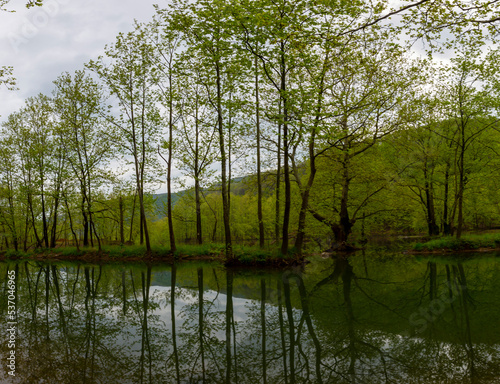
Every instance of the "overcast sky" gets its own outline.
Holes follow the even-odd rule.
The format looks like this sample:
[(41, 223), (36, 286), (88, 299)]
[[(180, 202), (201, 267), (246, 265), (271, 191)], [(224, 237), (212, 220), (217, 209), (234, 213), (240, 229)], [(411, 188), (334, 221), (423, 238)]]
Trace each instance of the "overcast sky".
[(7, 7), (16, 13), (0, 12), (0, 66), (9, 65), (14, 67), (14, 74), (17, 80), (18, 91), (8, 91), (4, 86), (0, 87), (0, 120), (4, 120), (23, 105), (25, 99), (30, 96), (34, 96), (41, 92), (50, 95), (53, 87), (52, 82), (64, 71), (72, 72), (77, 69), (81, 69), (85, 63), (103, 53), (104, 46), (114, 42), (118, 33), (133, 30), (134, 19), (141, 21), (149, 21), (154, 13), (153, 4), (165, 4), (165, 0), (45, 0), (42, 8), (26, 9), (23, 0), (11, 0)]

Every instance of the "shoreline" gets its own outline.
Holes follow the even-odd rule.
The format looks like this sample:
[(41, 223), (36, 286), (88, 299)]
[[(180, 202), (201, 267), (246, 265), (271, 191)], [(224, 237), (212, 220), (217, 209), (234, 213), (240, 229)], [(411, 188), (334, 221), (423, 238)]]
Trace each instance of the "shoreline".
[(46, 250), (36, 253), (31, 253), (7, 256), (6, 251), (0, 251), (0, 262), (7, 261), (25, 260), (38, 261), (59, 262), (64, 261), (73, 262), (96, 263), (139, 263), (164, 264), (182, 263), (194, 261), (201, 262), (219, 263), (228, 267), (254, 267), (277, 268), (286, 268), (300, 265), (307, 263), (306, 256), (298, 257), (296, 256), (284, 258), (277, 257), (257, 258), (251, 259), (237, 254), (233, 260), (227, 260), (223, 254), (206, 254), (200, 255), (196, 254), (192, 255), (183, 253), (175, 254), (171, 252), (156, 252), (154, 251), (150, 254), (126, 255), (113, 253), (109, 251), (83, 250), (75, 254), (65, 254), (61, 251), (53, 250)]
[(477, 248), (463, 248), (459, 249), (443, 248), (428, 250), (410, 250), (404, 251), (405, 254), (418, 255), (434, 254), (438, 254), (444, 255), (454, 253), (487, 253), (500, 252), (500, 247), (481, 247)]

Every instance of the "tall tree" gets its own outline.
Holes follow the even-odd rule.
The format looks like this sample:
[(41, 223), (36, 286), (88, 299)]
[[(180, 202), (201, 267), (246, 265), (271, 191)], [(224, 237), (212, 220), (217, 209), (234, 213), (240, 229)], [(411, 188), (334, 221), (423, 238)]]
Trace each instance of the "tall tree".
[[(0, 140), (0, 178), (1, 182), (0, 195), (0, 222), (3, 228), (7, 228), (12, 243), (15, 250), (18, 251), (19, 243), (19, 224), (16, 212), (16, 208), (17, 202), (15, 198), (16, 190), (16, 169), (17, 165), (16, 158), (12, 143), (10, 138), (7, 137)], [(4, 238), (7, 243), (7, 239), (4, 236)]]
[(203, 243), (202, 220), (202, 188), (206, 187), (214, 172), (209, 167), (214, 163), (218, 156), (216, 141), (217, 135), (217, 120), (211, 111), (211, 107), (208, 101), (208, 95), (204, 86), (200, 69), (196, 67), (197, 62), (195, 57), (184, 55), (181, 60), (183, 64), (181, 83), (185, 85), (179, 91), (180, 100), (179, 104), (180, 112), (179, 132), (177, 148), (179, 168), (184, 171), (187, 176), (194, 180), (194, 184), (196, 219), (196, 237), (198, 245)]
[[(93, 202), (94, 193), (104, 175), (101, 167), (107, 163), (112, 147), (106, 137), (102, 119), (103, 112), (102, 105), (102, 92), (101, 87), (82, 71), (78, 71), (73, 75), (64, 72), (55, 82), (54, 99), (54, 107), (59, 119), (59, 133), (71, 171), (80, 188), (81, 209), (83, 228), (83, 246), (89, 245), (89, 232), (95, 236), (100, 249), (101, 242), (95, 226)], [(90, 243), (93, 243), (91, 234)]]
[(181, 40), (179, 33), (170, 27), (169, 16), (159, 10), (156, 19), (145, 28), (149, 35), (149, 38), (154, 49), (154, 62), (153, 64), (156, 69), (155, 83), (159, 93), (159, 99), (167, 112), (167, 120), (168, 128), (167, 139), (162, 142), (162, 148), (169, 152), (166, 159), (160, 154), (167, 164), (167, 213), (170, 247), (172, 252), (176, 251), (175, 235), (174, 235), (172, 203), (172, 175), (174, 144), (174, 135), (175, 125), (178, 119), (175, 106), (178, 98), (179, 79), (176, 62), (178, 59)]
[[(451, 60), (452, 64), (445, 72), (442, 84), (444, 88), (443, 99), (445, 106), (447, 117), (452, 123), (452, 128), (446, 137), (454, 151), (454, 160), (456, 185), (455, 190), (455, 200), (452, 211), (451, 218), (452, 223), (456, 213), (456, 237), (460, 238), (463, 232), (464, 220), (464, 198), (467, 185), (471, 181), (472, 163), (469, 155), (486, 131), (490, 129), (498, 129), (499, 120), (495, 115), (499, 106), (496, 85), (491, 86), (498, 75), (495, 63), (497, 58), (496, 54), (488, 54), (489, 63), (480, 57), (480, 53), (465, 46), (459, 56)], [(484, 146), (485, 150), (490, 150), (489, 146)]]
[(291, 188), (289, 160), (291, 136), (290, 132), (291, 122), (292, 102), (290, 98), (290, 88), (289, 75), (295, 64), (294, 60), (298, 50), (297, 42), (302, 34), (308, 7), (307, 1), (290, 2), (286, 0), (274, 2), (264, 0), (255, 3), (245, 2), (240, 8), (236, 5), (232, 6), (237, 10), (242, 9), (242, 12), (235, 12), (238, 25), (243, 36), (243, 42), (245, 46), (260, 62), (266, 78), (279, 95), (280, 112), (278, 120), (282, 128), (283, 168), (285, 187), (285, 200), (283, 216), (281, 253), (287, 256), (289, 247), (289, 230), (291, 206)]
[(335, 236), (335, 240), (341, 247), (345, 246), (357, 217), (369, 201), (380, 189), (368, 192), (356, 207), (351, 207), (351, 184), (357, 172), (355, 159), (362, 156), (380, 140), (404, 126), (413, 117), (409, 112), (409, 104), (413, 98), (413, 94), (419, 86), (419, 75), (418, 64), (407, 60), (402, 49), (385, 41), (383, 33), (379, 38), (360, 39), (356, 42), (351, 40), (350, 46), (343, 51), (342, 65), (330, 67), (327, 76), (330, 81), (326, 85), (326, 97), (329, 102), (329, 116), (320, 135), (320, 146), (331, 148), (327, 153), (340, 165), (339, 174), (340, 199), (335, 209), (337, 220), (328, 220), (313, 209), (311, 211), (315, 218), (330, 226)]
[(106, 57), (101, 57), (96, 61), (89, 61), (88, 68), (97, 73), (105, 85), (114, 103), (112, 105), (120, 112), (119, 116), (107, 114), (108, 122), (114, 129), (108, 139), (114, 140), (122, 149), (125, 153), (131, 156), (134, 168), (137, 192), (139, 200), (141, 239), (141, 244), (145, 241), (147, 253), (151, 253), (151, 246), (148, 229), (144, 197), (147, 174), (146, 170), (151, 170), (152, 164), (155, 160), (156, 146), (160, 117), (156, 102), (156, 97), (151, 85), (154, 85), (152, 61), (153, 54), (151, 45), (147, 41), (144, 30), (138, 27), (135, 31), (127, 34), (119, 34), (116, 43), (106, 48)]
[(226, 257), (229, 261), (233, 256), (230, 221), (230, 203), (228, 185), (229, 185), (228, 170), (230, 165), (228, 156), (227, 133), (230, 126), (228, 108), (231, 103), (229, 79), (233, 79), (238, 71), (238, 62), (235, 57), (231, 40), (230, 15), (229, 4), (222, 0), (213, 2), (213, 1), (200, 0), (194, 3), (180, 2), (175, 5), (175, 16), (173, 16), (173, 22), (185, 35), (188, 46), (199, 59), (199, 65), (203, 70), (203, 82), (208, 92), (208, 100), (217, 118), (217, 124), (218, 138), (221, 162), (221, 190), (223, 205), (223, 216)]

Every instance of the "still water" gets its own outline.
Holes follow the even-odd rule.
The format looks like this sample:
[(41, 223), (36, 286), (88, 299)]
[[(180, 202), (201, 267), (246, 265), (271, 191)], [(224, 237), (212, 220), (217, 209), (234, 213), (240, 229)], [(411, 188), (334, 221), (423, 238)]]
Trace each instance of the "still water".
[[(371, 253), (354, 254), (348, 258), (315, 258), (305, 267), (288, 271), (228, 270), (215, 264), (185, 264), (157, 266), (133, 265), (99, 265), (26, 261), (0, 263), (0, 311), (2, 332), (0, 382), (11, 383), (390, 383), (500, 383), (500, 260), (496, 254), (433, 258)], [(7, 376), (8, 336), (8, 278), (13, 275), (15, 270), (16, 335), (15, 339), (16, 377)]]

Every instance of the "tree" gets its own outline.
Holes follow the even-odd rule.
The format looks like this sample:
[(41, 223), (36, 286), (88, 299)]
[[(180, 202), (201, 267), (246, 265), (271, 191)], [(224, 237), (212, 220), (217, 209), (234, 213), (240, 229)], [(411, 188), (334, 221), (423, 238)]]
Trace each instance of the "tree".
[(9, 66), (10, 67), (0, 67), (0, 85), (4, 85), (10, 90), (14, 90), (15, 88), (15, 79), (13, 76), (13, 67)]
[(402, 49), (390, 43), (386, 44), (383, 33), (378, 37), (371, 37), (366, 40), (351, 41), (349, 48), (344, 51), (340, 61), (342, 65), (332, 66), (326, 75), (329, 80), (327, 84), (325, 97), (328, 101), (329, 116), (319, 138), (320, 146), (329, 148), (328, 153), (339, 165), (340, 198), (337, 207), (333, 208), (338, 219), (333, 221), (318, 213), (313, 207), (310, 211), (316, 219), (330, 226), (340, 247), (344, 246), (355, 222), (371, 198), (381, 190), (381, 188), (368, 192), (356, 207), (351, 207), (350, 196), (352, 180), (356, 177), (355, 159), (362, 156), (379, 141), (404, 126), (412, 118), (409, 107), (415, 90), (419, 85), (419, 74), (418, 65), (407, 60)]
[[(42, 6), (43, 4), (43, 0), (30, 0), (26, 2), (26, 7), (29, 8), (36, 6)], [(0, 0), (0, 10), (5, 10), (3, 7), (9, 3), (11, 1), (9, 0)]]
[(216, 135), (217, 121), (211, 112), (206, 89), (203, 84), (202, 75), (196, 65), (195, 58), (184, 55), (181, 60), (183, 67), (180, 83), (185, 85), (179, 91), (179, 100), (180, 115), (178, 143), (179, 166), (190, 179), (194, 180), (195, 207), (196, 213), (196, 237), (198, 245), (203, 243), (202, 207), (202, 190), (214, 172), (208, 168), (215, 162), (218, 155), (216, 148)]
[(443, 228), (445, 232), (448, 212), (448, 205), (447, 201), (450, 157), (449, 145), (445, 137), (448, 124), (442, 120), (442, 110), (439, 105), (439, 97), (434, 94), (420, 96), (420, 100), (415, 100), (414, 109), (419, 116), (413, 124), (409, 124), (407, 128), (396, 133), (389, 140), (392, 145), (390, 162), (395, 165), (395, 171), (398, 175), (397, 179), (402, 188), (403, 192), (407, 198), (414, 199), (421, 205), (424, 211), (427, 224), (428, 236), (440, 235), (440, 227), (437, 222), (437, 201), (440, 185), (444, 185), (444, 195)]
[(231, 87), (236, 75), (241, 68), (236, 60), (231, 40), (230, 15), (229, 4), (224, 1), (209, 2), (204, 0), (200, 0), (194, 3), (181, 2), (175, 5), (173, 20), (174, 26), (184, 33), (191, 54), (199, 58), (199, 65), (203, 72), (203, 82), (208, 94), (208, 100), (213, 109), (213, 113), (217, 118), (217, 128), (221, 165), (221, 191), (223, 203), (223, 216), (226, 256), (228, 260), (233, 258), (230, 221), (230, 206), (228, 170), (230, 166), (227, 144), (227, 132), (231, 125), (229, 121), (230, 115), (228, 111), (233, 103), (231, 99)]
[[(16, 177), (15, 173), (17, 168), (16, 155), (10, 138), (5, 138), (0, 141), (0, 178), (1, 182), (0, 197), (0, 223), (3, 228), (9, 231), (3, 235), (5, 236), (9, 234), (15, 250), (18, 251), (19, 245), (19, 224), (17, 214), (17, 202), (15, 197), (16, 191)], [(8, 238), (4, 237), (6, 243)]]
[[(24, 106), (19, 112), (12, 114), (4, 125), (4, 135), (10, 139), (20, 165), (18, 172), (19, 189), (23, 196), (26, 208), (25, 242), (27, 241), (28, 227), (32, 226), (36, 241), (36, 246), (55, 247), (57, 232), (57, 222), (64, 176), (65, 172), (65, 155), (55, 129), (52, 100), (45, 95), (41, 94), (35, 97), (28, 98)], [(38, 232), (37, 223), (41, 217), (41, 237)]]
[(94, 220), (93, 196), (96, 188), (105, 175), (100, 167), (107, 163), (112, 147), (106, 136), (102, 118), (104, 112), (102, 106), (102, 92), (101, 87), (82, 71), (77, 71), (73, 76), (68, 73), (62, 74), (54, 83), (56, 87), (54, 91), (54, 106), (59, 119), (58, 133), (64, 147), (68, 163), (75, 179), (79, 183), (81, 198), (81, 211), (83, 222), (83, 246), (89, 246), (89, 231), (90, 233), (90, 244), (94, 245), (92, 233), (96, 238), (100, 249), (101, 243)]
[(152, 60), (153, 54), (145, 36), (145, 31), (138, 28), (132, 33), (118, 35), (116, 43), (106, 49), (106, 58), (101, 57), (96, 61), (92, 61), (87, 65), (89, 69), (97, 73), (107, 88), (114, 101), (114, 107), (121, 112), (119, 116), (107, 115), (108, 122), (114, 129), (108, 139), (114, 140), (122, 149), (125, 153), (131, 156), (134, 167), (137, 192), (139, 199), (141, 239), (141, 245), (145, 241), (147, 253), (151, 251), (144, 200), (144, 192), (147, 174), (146, 170), (151, 169), (156, 151), (156, 146), (160, 117), (152, 85), (154, 85), (153, 76)]
[[(450, 132), (442, 134), (449, 142), (454, 152), (455, 186), (455, 198), (451, 218), (451, 227), (456, 213), (456, 237), (460, 238), (463, 232), (464, 220), (464, 197), (467, 184), (471, 181), (471, 163), (467, 156), (487, 130), (497, 129), (499, 121), (495, 114), (499, 106), (498, 102), (497, 89), (491, 86), (499, 72), (493, 63), (496, 62), (496, 54), (489, 54), (490, 65), (480, 57), (478, 51), (466, 49), (461, 55), (451, 60), (452, 64), (444, 73), (442, 82), (445, 113), (452, 126)], [(486, 145), (484, 149), (490, 149)]]
[[(281, 140), (283, 152), (283, 167), (285, 187), (285, 200), (283, 216), (281, 253), (287, 256), (289, 245), (289, 231), (291, 204), (291, 188), (289, 159), (291, 135), (290, 133), (292, 102), (290, 95), (289, 75), (295, 64), (294, 59), (300, 46), (300, 37), (303, 33), (303, 21), (307, 19), (308, 2), (304, 1), (290, 3), (286, 1), (276, 2), (261, 1), (255, 4), (247, 3), (243, 4), (243, 11), (236, 15), (237, 21), (242, 32), (244, 45), (257, 59), (261, 63), (264, 74), (279, 96), (280, 113), (278, 119), (283, 130)], [(236, 5), (232, 6), (237, 9)]]
[(162, 142), (162, 149), (169, 151), (166, 160), (160, 152), (160, 155), (167, 164), (167, 216), (169, 227), (169, 238), (171, 251), (174, 252), (176, 248), (173, 224), (172, 208), (172, 172), (174, 145), (174, 135), (175, 125), (178, 119), (174, 106), (178, 98), (179, 78), (176, 68), (176, 61), (179, 55), (178, 51), (180, 47), (181, 39), (178, 32), (173, 30), (170, 26), (168, 18), (160, 10), (156, 19), (144, 29), (149, 32), (149, 38), (153, 47), (155, 55), (153, 61), (156, 68), (155, 84), (159, 93), (159, 99), (167, 111), (168, 129), (168, 138)]

